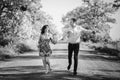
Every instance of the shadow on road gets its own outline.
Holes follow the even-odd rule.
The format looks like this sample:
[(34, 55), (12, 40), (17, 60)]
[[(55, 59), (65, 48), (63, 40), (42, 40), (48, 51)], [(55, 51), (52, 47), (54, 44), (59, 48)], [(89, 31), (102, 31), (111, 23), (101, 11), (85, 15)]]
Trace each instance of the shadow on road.
[[(116, 72), (120, 73), (120, 69), (118, 70), (113, 70), (101, 69), (97, 69), (98, 71), (107, 72), (107, 73), (110, 72)], [(91, 69), (94, 71), (96, 69)]]
[[(106, 57), (105, 55), (91, 54), (86, 54), (88, 55), (84, 54), (79, 54), (78, 58), (80, 59), (78, 60), (89, 60), (93, 61), (91, 60), (104, 61), (109, 61), (116, 62), (120, 62), (120, 59), (115, 57), (108, 56)], [(13, 59), (13, 60), (16, 59), (25, 60), (28, 59), (26, 60), (36, 59), (40, 59), (42, 58), (38, 55), (33, 55), (35, 56), (31, 55), (26, 55), (28, 56), (19, 56)], [(68, 56), (66, 55), (56, 54), (58, 55), (53, 55), (49, 58), (54, 59), (68, 59)]]
[[(9, 74), (4, 74), (0, 75), (0, 80), (120, 80), (120, 78), (115, 78), (110, 76), (98, 75), (91, 75), (93, 76), (86, 74), (79, 73), (77, 74), (79, 75), (75, 76), (71, 74), (73, 73), (65, 70), (54, 70), (48, 74), (45, 74), (43, 70), (43, 67), (41, 66), (22, 66), (18, 67), (12, 67), (4, 68), (0, 68), (0, 71), (8, 71), (12, 70), (10, 71), (16, 71), (20, 73), (18, 74), (11, 74), (13, 73)], [(24, 71), (30, 72), (31, 73), (24, 73)], [(23, 71), (22, 73), (19, 72)]]

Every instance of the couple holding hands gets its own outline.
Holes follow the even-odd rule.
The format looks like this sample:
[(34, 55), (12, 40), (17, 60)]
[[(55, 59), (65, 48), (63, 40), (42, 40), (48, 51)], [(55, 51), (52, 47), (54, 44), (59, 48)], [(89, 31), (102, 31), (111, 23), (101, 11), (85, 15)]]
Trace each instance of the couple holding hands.
[[(74, 51), (74, 66), (73, 75), (77, 75), (78, 59), (79, 47), (80, 43), (80, 39), (81, 31), (86, 29), (83, 28), (78, 26), (76, 26), (76, 20), (75, 18), (71, 18), (70, 23), (69, 23), (70, 25), (69, 29), (65, 30), (65, 33), (62, 35), (62, 39), (59, 40), (62, 40), (67, 39), (68, 45), (68, 63), (67, 70), (70, 70), (72, 62), (72, 54)], [(49, 44), (51, 42), (54, 44), (56, 44), (58, 40), (56, 40), (54, 33), (51, 37), (51, 34), (49, 32), (49, 27), (48, 25), (44, 25), (41, 30), (40, 38), (39, 39), (38, 43), (39, 55), (41, 56), (44, 68), (46, 69), (45, 73), (47, 74), (48, 73), (52, 70), (50, 66), (50, 62), (49, 59), (52, 53), (52, 51)]]

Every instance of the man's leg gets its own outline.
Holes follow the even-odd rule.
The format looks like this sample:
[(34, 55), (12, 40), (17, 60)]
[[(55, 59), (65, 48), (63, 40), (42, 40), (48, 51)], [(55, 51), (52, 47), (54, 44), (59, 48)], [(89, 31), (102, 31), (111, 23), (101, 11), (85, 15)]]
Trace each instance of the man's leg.
[(72, 58), (73, 46), (72, 44), (68, 44), (68, 65), (67, 69), (69, 70), (71, 66), (72, 62)]
[(79, 44), (75, 44), (74, 51), (74, 75), (78, 74), (77, 73), (78, 60), (79, 47)]

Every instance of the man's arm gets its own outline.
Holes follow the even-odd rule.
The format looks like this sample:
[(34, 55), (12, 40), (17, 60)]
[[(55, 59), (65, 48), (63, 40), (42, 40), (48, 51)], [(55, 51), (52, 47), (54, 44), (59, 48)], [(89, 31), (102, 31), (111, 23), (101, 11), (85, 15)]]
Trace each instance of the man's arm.
[(62, 35), (62, 36), (60, 40), (64, 40), (67, 36), (68, 35), (65, 31)]
[(81, 26), (78, 26), (78, 29), (81, 31), (92, 31), (87, 29), (86, 29)]

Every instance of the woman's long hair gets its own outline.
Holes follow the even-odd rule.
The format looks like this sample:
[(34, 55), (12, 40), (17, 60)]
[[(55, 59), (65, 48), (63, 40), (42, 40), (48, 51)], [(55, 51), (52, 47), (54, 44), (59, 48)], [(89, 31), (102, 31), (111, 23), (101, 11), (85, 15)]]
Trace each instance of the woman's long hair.
[(48, 26), (49, 25), (44, 25), (41, 30), (41, 34), (44, 34), (46, 29)]

